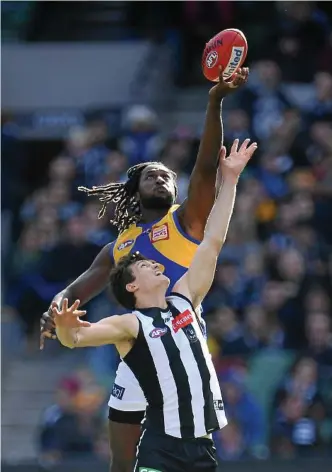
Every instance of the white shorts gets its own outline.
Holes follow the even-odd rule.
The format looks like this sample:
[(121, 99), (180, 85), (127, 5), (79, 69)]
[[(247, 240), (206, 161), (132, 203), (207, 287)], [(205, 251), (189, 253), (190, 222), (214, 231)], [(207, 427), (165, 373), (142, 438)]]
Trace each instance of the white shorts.
[(125, 362), (121, 361), (119, 364), (108, 405), (110, 407), (120, 411), (145, 411), (147, 404), (144, 394), (135, 376)]

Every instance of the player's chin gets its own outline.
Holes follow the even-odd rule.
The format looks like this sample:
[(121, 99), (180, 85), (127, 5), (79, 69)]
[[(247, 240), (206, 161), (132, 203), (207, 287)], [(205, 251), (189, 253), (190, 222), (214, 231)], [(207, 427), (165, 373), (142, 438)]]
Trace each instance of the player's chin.
[(145, 208), (154, 209), (160, 209), (164, 208), (167, 209), (173, 205), (174, 201), (174, 197), (172, 193), (168, 192), (158, 192), (160, 193), (155, 193), (147, 199), (141, 200), (142, 203)]

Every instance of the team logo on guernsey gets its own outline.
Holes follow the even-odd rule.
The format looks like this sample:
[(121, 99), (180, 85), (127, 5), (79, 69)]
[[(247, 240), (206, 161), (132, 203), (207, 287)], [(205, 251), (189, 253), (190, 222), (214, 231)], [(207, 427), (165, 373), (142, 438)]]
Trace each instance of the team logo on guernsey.
[(160, 226), (153, 227), (151, 233), (151, 242), (154, 243), (161, 240), (165, 240), (169, 239), (169, 233), (168, 224), (166, 223)]
[(118, 246), (117, 249), (118, 250), (120, 251), (134, 244), (135, 241), (133, 239), (125, 241)]
[(152, 330), (149, 334), (150, 337), (153, 338), (153, 339), (158, 338), (166, 334), (167, 332), (167, 327), (163, 328), (156, 328)]
[(190, 343), (194, 343), (198, 341), (198, 338), (196, 334), (195, 329), (191, 326), (187, 326), (185, 330), (186, 335)]
[(181, 329), (187, 326), (193, 322), (193, 317), (189, 309), (186, 310), (186, 311), (180, 314), (173, 319), (172, 322), (173, 329), (175, 333), (180, 329)]

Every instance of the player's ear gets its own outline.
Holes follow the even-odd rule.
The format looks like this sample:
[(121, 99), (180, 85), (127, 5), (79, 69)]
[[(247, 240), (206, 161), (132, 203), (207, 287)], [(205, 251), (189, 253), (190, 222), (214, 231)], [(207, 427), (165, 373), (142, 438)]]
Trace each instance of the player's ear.
[(137, 291), (138, 290), (138, 286), (135, 282), (131, 282), (127, 284), (126, 285), (126, 289), (128, 292), (133, 293)]

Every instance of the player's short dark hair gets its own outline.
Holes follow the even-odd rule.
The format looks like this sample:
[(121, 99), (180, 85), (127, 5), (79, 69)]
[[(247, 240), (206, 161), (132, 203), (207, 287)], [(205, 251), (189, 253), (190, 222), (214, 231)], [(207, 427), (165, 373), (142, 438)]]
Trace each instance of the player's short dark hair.
[(128, 309), (133, 310), (135, 309), (136, 299), (134, 293), (127, 291), (126, 286), (129, 283), (133, 282), (135, 278), (131, 269), (131, 266), (138, 261), (145, 260), (147, 259), (138, 252), (133, 253), (135, 254), (130, 254), (121, 258), (116, 266), (112, 270), (110, 276), (110, 281), (113, 293), (117, 301), (123, 306)]

